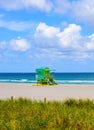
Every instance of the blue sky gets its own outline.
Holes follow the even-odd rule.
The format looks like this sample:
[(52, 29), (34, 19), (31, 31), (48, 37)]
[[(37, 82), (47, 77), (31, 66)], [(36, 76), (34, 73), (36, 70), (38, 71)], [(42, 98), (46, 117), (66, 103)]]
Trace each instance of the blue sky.
[(36, 68), (41, 67), (49, 67), (56, 70), (56, 72), (94, 72), (94, 0), (0, 0), (0, 72), (34, 72)]

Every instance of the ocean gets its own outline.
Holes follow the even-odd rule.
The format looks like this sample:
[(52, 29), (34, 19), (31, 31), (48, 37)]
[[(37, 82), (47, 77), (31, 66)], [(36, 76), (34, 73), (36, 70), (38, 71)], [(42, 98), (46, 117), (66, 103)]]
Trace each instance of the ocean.
[[(94, 73), (52, 73), (53, 77), (54, 75), (55, 81), (59, 84), (94, 84)], [(34, 73), (0, 73), (0, 82), (13, 83), (29, 83), (33, 84), (36, 83), (36, 74)]]

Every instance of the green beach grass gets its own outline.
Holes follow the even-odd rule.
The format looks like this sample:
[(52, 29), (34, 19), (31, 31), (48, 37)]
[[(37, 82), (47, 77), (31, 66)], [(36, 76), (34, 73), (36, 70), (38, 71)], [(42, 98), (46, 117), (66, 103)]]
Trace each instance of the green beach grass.
[(72, 99), (68, 99), (64, 101), (60, 102), (56, 101), (50, 101), (43, 103), (45, 102), (39, 101), (33, 101), (28, 99), (20, 98), (18, 99), (12, 100), (6, 99), (8, 100), (0, 100), (0, 130), (94, 130), (94, 101), (88, 100), (90, 99), (82, 100), (83, 99), (78, 100)]

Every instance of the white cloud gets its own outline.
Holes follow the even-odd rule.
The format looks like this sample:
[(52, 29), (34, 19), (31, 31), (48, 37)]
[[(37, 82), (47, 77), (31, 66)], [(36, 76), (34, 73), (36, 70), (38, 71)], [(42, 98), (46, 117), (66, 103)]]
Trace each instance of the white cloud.
[[(80, 59), (84, 59), (89, 58), (93, 55), (90, 53), (89, 52), (93, 50), (94, 50), (94, 34), (93, 34), (89, 36), (83, 36), (81, 35), (81, 31), (82, 29), (80, 25), (73, 24), (69, 24), (62, 32), (60, 29), (61, 28), (56, 28), (53, 26), (49, 26), (44, 23), (40, 23), (37, 27), (35, 33), (35, 37), (36, 35), (37, 42), (40, 48), (40, 50), (42, 49), (42, 56), (43, 54), (47, 56), (48, 55), (52, 55), (53, 57), (57, 55), (59, 57), (64, 58), (68, 57), (66, 58), (76, 59), (76, 58), (80, 60)], [(56, 53), (52, 51), (56, 48)], [(44, 52), (43, 50), (44, 48), (45, 50)]]
[(78, 21), (80, 21), (84, 23), (86, 23), (86, 25), (90, 26), (94, 26), (94, 14), (93, 16), (94, 12), (94, 0), (53, 0), (55, 1), (49, 0), (14, 0), (16, 1), (12, 0), (1, 0), (0, 3), (0, 8), (2, 8), (6, 10), (11, 10), (28, 9), (32, 9), (30, 10), (34, 9), (43, 11), (48, 12), (53, 11), (54, 13), (58, 12), (57, 13), (65, 14), (66, 13), (68, 17)]
[(72, 2), (71, 11), (72, 9), (73, 16), (74, 16), (78, 19), (76, 20), (82, 21), (86, 23), (92, 23), (94, 26), (93, 20), (94, 22), (94, 0), (78, 0), (80, 1), (76, 1)]
[(1, 0), (0, 3), (0, 8), (2, 8), (6, 10), (12, 10), (27, 9), (31, 9), (40, 10), (45, 12), (49, 12), (53, 11), (55, 13), (61, 13), (61, 15), (66, 14), (67, 14), (68, 17), (73, 19), (77, 21), (78, 23), (79, 21), (84, 23), (89, 26), (94, 26), (94, 14), (93, 16), (94, 12), (94, 0), (62, 0), (64, 1), (60, 0), (53, 0), (55, 1), (49, 0), (14, 0), (16, 1), (12, 0)]
[(50, 47), (52, 47), (56, 45), (57, 43), (57, 37), (56, 36), (59, 32), (59, 28), (57, 28), (53, 26), (49, 26), (45, 23), (39, 23), (39, 24), (36, 28), (34, 36), (34, 39), (38, 46), (45, 47), (45, 46), (49, 48)]
[(1, 0), (0, 3), (0, 7), (5, 9), (8, 10), (16, 10), (26, 8), (34, 8), (45, 11), (50, 11), (52, 7), (52, 2), (51, 4), (50, 0), (14, 0), (16, 1), (10, 0), (3, 0), (5, 1)]
[(28, 7), (32, 7), (42, 10), (47, 11), (47, 12), (51, 10), (52, 6), (52, 3), (48, 0), (25, 0), (24, 2), (24, 6), (28, 8)]
[[(32, 45), (33, 47), (37, 47), (35, 49), (34, 55), (35, 54), (45, 58), (45, 56), (51, 57), (66, 58), (75, 59), (77, 60), (84, 59), (92, 57), (92, 53), (94, 50), (94, 34), (89, 35), (85, 36), (82, 36), (81, 33), (82, 29), (80, 25), (72, 24), (70, 24), (62, 30), (61, 31), (59, 27), (49, 26), (45, 23), (39, 23), (39, 24), (36, 28), (34, 36), (33, 43), (36, 43)], [(20, 51), (24, 52), (29, 50), (31, 47), (31, 46), (28, 40), (27, 39), (23, 39), (19, 37), (16, 39), (12, 39), (8, 42), (4, 41), (0, 42), (0, 49), (4, 49), (5, 47), (9, 51), (13, 50), (14, 51)], [(37, 39), (37, 43), (36, 41)], [(9, 50), (10, 49), (12, 50)], [(40, 50), (37, 50), (38, 49)]]
[(62, 51), (58, 50), (60, 49), (54, 48), (49, 49), (45, 48), (46, 49), (43, 48), (41, 52), (42, 52), (42, 55), (44, 55), (44, 59), (46, 57), (57, 59), (58, 58), (65, 58), (66, 57), (66, 53), (65, 55)]
[(50, 38), (55, 37), (57, 34), (57, 32), (58, 34), (60, 30), (58, 30), (60, 29), (52, 26), (49, 26), (44, 23), (39, 23), (39, 24), (36, 29), (35, 36), (36, 37), (41, 37), (39, 36)]
[(85, 47), (86, 47), (87, 50), (94, 50), (94, 34), (93, 34), (89, 36), (88, 35), (88, 40)]
[(30, 21), (31, 22), (23, 21), (18, 22), (14, 21), (8, 21), (0, 20), (0, 27), (6, 28), (10, 30), (17, 31), (21, 31), (28, 30), (32, 28), (34, 24)]
[(58, 36), (60, 43), (61, 46), (65, 48), (69, 47), (76, 48), (79, 46), (79, 42), (81, 39), (80, 30), (81, 32), (81, 27), (77, 25), (73, 24), (70, 24), (66, 29), (65, 27), (64, 31), (59, 33)]
[(77, 22), (81, 22), (85, 23), (86, 26), (90, 27), (94, 27), (94, 21), (93, 23), (94, 19), (94, 0), (62, 0), (64, 1), (60, 0), (55, 0), (54, 5), (54, 11), (58, 13), (65, 14), (70, 18), (71, 18)]
[(14, 10), (22, 8), (22, 2), (18, 0), (12, 1), (14, 0), (3, 0), (5, 1), (1, 0), (0, 3), (0, 8), (3, 8), (7, 10)]
[(55, 12), (63, 14), (67, 12), (70, 8), (71, 7), (71, 3), (67, 0), (62, 0), (64, 1), (60, 0), (55, 0), (55, 3), (54, 8)]
[(35, 33), (35, 38), (38, 39), (38, 43), (40, 42), (41, 45), (44, 41), (44, 44), (48, 42), (49, 43), (45, 45), (45, 46), (52, 43), (55, 47), (57, 45), (55, 45), (56, 43), (59, 47), (59, 45), (63, 48), (69, 48), (69, 47), (73, 48), (77, 48), (81, 45), (79, 45), (79, 41), (81, 40), (81, 36), (80, 34), (81, 28), (80, 26), (75, 24), (71, 24), (67, 27), (63, 30), (65, 31), (60, 31), (60, 28), (52, 27), (54, 26), (49, 26), (44, 23), (40, 23), (37, 27)]
[(22, 52), (26, 51), (30, 49), (30, 43), (25, 39), (21, 39), (19, 36), (17, 39), (13, 39), (10, 41), (10, 45), (12, 49), (12, 50), (17, 51), (22, 51)]

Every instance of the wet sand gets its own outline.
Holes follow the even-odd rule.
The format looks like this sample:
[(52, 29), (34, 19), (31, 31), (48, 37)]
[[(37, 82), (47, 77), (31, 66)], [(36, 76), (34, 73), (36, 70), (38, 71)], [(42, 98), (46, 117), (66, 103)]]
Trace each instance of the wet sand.
[(45, 97), (48, 100), (56, 100), (60, 101), (64, 100), (68, 98), (82, 99), (86, 99), (87, 98), (92, 100), (93, 98), (94, 100), (94, 84), (90, 85), (86, 84), (63, 84), (51, 86), (33, 86), (32, 84), (10, 83), (0, 83), (0, 99), (6, 99), (11, 98), (12, 95), (14, 99), (15, 98), (20, 98), (18, 97), (28, 98), (34, 100), (44, 100)]

